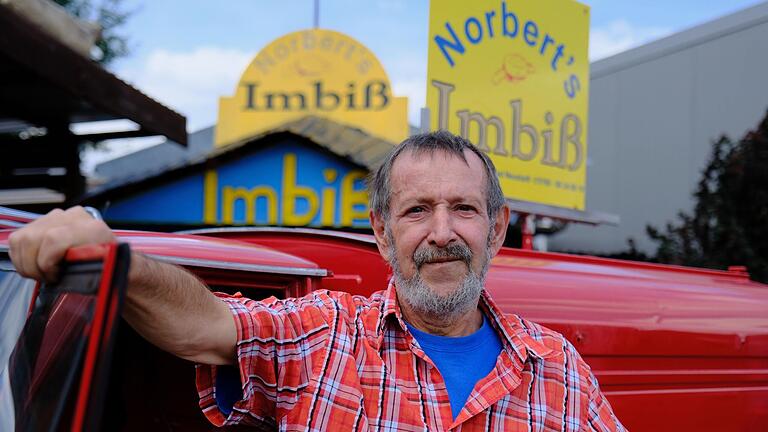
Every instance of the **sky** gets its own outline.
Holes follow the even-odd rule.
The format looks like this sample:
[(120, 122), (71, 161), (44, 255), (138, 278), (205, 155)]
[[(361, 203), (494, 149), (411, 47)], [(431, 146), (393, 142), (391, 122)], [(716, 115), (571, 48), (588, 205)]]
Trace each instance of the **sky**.
[[(130, 55), (110, 65), (111, 71), (146, 94), (187, 117), (187, 129), (191, 132), (213, 125), (216, 119), (219, 97), (232, 94), (243, 70), (260, 49), (273, 40), (287, 33), (312, 27), (315, 0), (224, 0), (214, 1), (192, 0), (123, 0), (123, 8), (132, 14), (121, 31), (128, 39)], [(320, 0), (319, 19), (320, 27), (342, 32), (361, 42), (379, 58), (391, 79), (394, 95), (409, 97), (409, 121), (418, 125), (419, 108), (425, 105), (426, 88), (429, 0)], [(590, 42), (590, 60), (595, 61), (760, 3), (755, 0), (591, 0), (582, 2), (591, 7)], [(101, 150), (91, 151), (84, 155), (84, 172), (90, 172), (96, 163), (162, 141), (156, 138), (107, 143)]]

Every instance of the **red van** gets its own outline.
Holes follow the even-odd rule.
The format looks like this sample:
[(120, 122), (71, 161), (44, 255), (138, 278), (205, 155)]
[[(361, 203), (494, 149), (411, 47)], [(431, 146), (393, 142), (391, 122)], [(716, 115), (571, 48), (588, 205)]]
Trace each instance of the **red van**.
[[(8, 229), (0, 231), (0, 316), (2, 340), (0, 351), (0, 430), (212, 430), (198, 409), (193, 365), (149, 345), (118, 317), (131, 248), (162, 260), (182, 265), (202, 278), (213, 290), (242, 293), (252, 298), (301, 296), (317, 289), (334, 289), (364, 295), (385, 288), (390, 270), (381, 258), (371, 236), (304, 229), (240, 228), (203, 230), (177, 234), (117, 231), (121, 244), (70, 250), (66, 274), (56, 286), (39, 286), (16, 275), (7, 255)], [(492, 263), (486, 287), (504, 311), (519, 314), (563, 333), (579, 350), (596, 375), (620, 420), (632, 431), (760, 431), (768, 424), (768, 286), (751, 281), (743, 269), (715, 271), (504, 248)], [(15, 217), (13, 224), (24, 223), (23, 218)]]

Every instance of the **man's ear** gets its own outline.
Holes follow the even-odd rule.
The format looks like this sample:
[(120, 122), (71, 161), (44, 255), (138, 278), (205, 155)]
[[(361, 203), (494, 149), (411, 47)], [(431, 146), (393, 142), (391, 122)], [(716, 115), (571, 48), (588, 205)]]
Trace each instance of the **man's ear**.
[(504, 204), (499, 210), (495, 219), (494, 225), (492, 228), (493, 232), (490, 244), (493, 257), (500, 251), (506, 237), (506, 232), (509, 225), (510, 215), (510, 209)]
[(380, 215), (371, 210), (369, 213), (369, 217), (370, 223), (373, 229), (374, 235), (378, 249), (383, 258), (387, 261), (389, 254), (389, 247), (388, 240), (386, 235), (385, 222)]

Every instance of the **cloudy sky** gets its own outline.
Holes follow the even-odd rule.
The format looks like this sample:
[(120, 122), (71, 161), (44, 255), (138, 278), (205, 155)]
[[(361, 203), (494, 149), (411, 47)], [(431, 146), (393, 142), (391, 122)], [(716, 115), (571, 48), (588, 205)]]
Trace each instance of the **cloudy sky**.
[[(245, 66), (262, 47), (283, 34), (312, 27), (314, 0), (230, 0), (208, 1), (173, 0), (125, 0), (124, 8), (133, 12), (123, 32), (129, 40), (131, 55), (111, 65), (112, 71), (150, 96), (186, 116), (189, 132), (212, 125), (215, 121), (219, 96), (231, 94)], [(417, 123), (419, 108), (425, 104), (428, 19), (429, 0), (320, 0), (320, 26), (345, 33), (364, 44), (378, 56), (390, 77), (395, 95), (409, 97), (409, 116), (412, 123)], [(597, 60), (759, 3), (755, 0), (583, 0), (591, 7), (590, 60)], [(148, 145), (156, 141), (138, 141), (109, 145), (104, 150), (86, 155), (84, 168), (88, 172), (99, 161)]]

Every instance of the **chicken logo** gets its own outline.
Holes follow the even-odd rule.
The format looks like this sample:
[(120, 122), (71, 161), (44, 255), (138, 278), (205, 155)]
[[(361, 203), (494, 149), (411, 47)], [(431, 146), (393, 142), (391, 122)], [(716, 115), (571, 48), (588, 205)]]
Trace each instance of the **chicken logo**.
[(535, 72), (535, 67), (522, 56), (518, 54), (509, 54), (505, 56), (501, 66), (494, 74), (492, 78), (493, 85), (498, 85), (504, 82), (514, 83), (525, 80), (527, 77)]
[(285, 73), (301, 77), (317, 77), (326, 73), (331, 67), (329, 61), (321, 56), (309, 54), (302, 58), (288, 64)]

